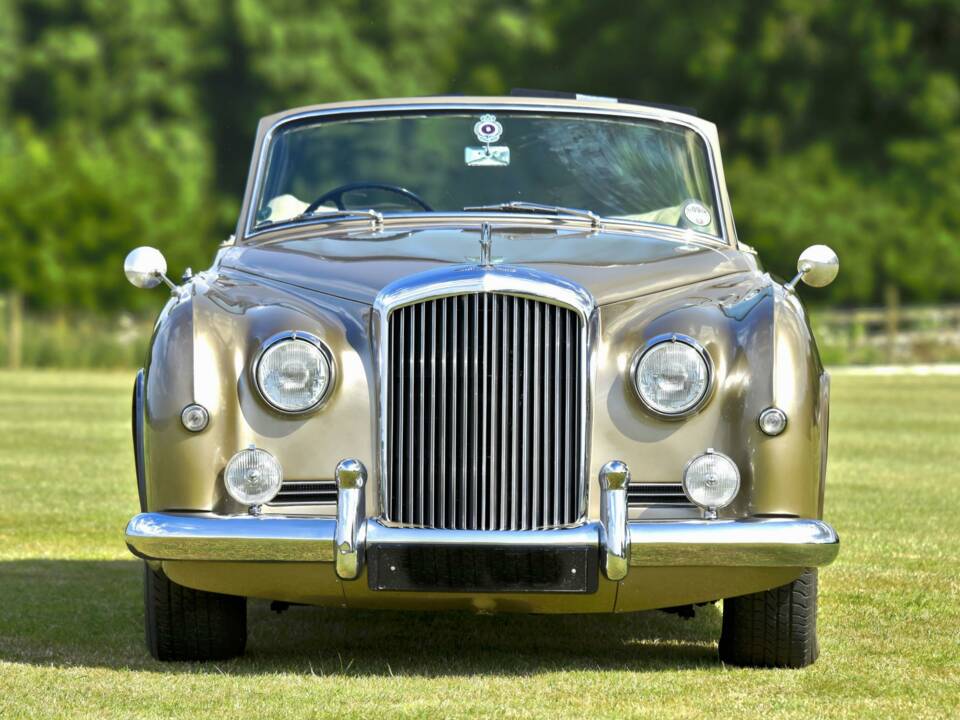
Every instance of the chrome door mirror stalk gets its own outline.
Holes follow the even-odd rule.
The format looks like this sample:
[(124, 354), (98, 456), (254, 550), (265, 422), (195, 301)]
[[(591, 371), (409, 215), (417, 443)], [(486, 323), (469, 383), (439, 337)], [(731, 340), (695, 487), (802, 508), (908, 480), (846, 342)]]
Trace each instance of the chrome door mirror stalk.
[(338, 577), (345, 580), (352, 580), (358, 577), (362, 568), (363, 548), (362, 530), (365, 518), (365, 503), (364, 488), (368, 474), (363, 464), (357, 459), (344, 459), (337, 466), (335, 475), (337, 486), (337, 522), (335, 536), (335, 566)]
[(813, 245), (804, 250), (800, 255), (797, 266), (797, 274), (785, 287), (789, 290), (793, 291), (800, 280), (812, 287), (823, 287), (830, 284), (837, 276), (839, 269), (839, 260), (837, 254), (829, 247), (825, 245)]
[(174, 296), (180, 296), (181, 288), (172, 282), (167, 275), (167, 264), (165, 258), (161, 252), (155, 248), (148, 246), (141, 246), (131, 251), (126, 257), (124, 263), (124, 272), (129, 282), (136, 287), (143, 289), (151, 289), (162, 283), (166, 284)]
[(630, 544), (627, 511), (627, 491), (630, 480), (630, 472), (626, 464), (618, 460), (614, 460), (605, 464), (601, 469), (599, 477), (602, 491), (601, 500), (601, 545), (603, 549), (602, 563), (604, 572), (608, 579), (616, 581), (625, 578), (629, 566)]

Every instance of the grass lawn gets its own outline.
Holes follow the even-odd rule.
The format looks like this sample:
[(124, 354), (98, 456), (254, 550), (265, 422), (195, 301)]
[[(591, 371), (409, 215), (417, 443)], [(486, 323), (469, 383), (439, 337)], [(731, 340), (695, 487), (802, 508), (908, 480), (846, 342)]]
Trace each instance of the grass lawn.
[(132, 373), (0, 372), (0, 716), (258, 718), (305, 716), (612, 717), (958, 717), (960, 689), (960, 377), (869, 377), (839, 374), (834, 380), (827, 518), (839, 529), (843, 544), (838, 562), (821, 572), (820, 661), (804, 671), (757, 671), (722, 667), (715, 657), (722, 616), (710, 606), (688, 622), (662, 613), (588, 617), (441, 615), (331, 611), (300, 607), (275, 616), (264, 602), (251, 602), (248, 654), (243, 659), (214, 665), (163, 665), (148, 658), (142, 639), (141, 566), (126, 552), (121, 530), (137, 506), (127, 426)]

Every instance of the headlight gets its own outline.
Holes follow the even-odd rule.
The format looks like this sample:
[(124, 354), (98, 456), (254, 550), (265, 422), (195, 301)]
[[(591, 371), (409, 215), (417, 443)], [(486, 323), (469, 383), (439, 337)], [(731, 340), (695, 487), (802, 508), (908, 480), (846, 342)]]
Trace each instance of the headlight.
[(643, 352), (634, 369), (634, 381), (636, 390), (643, 403), (655, 413), (668, 416), (681, 416), (698, 408), (705, 398), (711, 382), (711, 371), (708, 355), (695, 341), (684, 336), (675, 335), (653, 345)]
[(296, 332), (273, 340), (261, 354), (256, 364), (256, 382), (261, 394), (269, 404), (280, 411), (294, 413), (305, 412), (318, 406), (325, 398), (332, 382), (333, 367), (330, 353), (320, 341), (308, 335)]
[(703, 454), (695, 457), (687, 465), (683, 472), (682, 483), (683, 489), (689, 500), (702, 508), (710, 510), (725, 507), (731, 503), (739, 491), (740, 481), (739, 471), (735, 463), (727, 456), (709, 449)]
[(228, 463), (224, 472), (224, 484), (229, 495), (242, 504), (254, 506), (268, 502), (274, 498), (281, 487), (283, 476), (282, 469), (275, 457), (265, 450), (251, 447), (235, 454)]

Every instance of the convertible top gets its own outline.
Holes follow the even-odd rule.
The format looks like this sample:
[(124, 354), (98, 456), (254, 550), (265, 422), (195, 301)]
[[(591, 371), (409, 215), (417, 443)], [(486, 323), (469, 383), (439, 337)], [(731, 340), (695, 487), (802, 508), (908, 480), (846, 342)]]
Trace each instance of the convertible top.
[(510, 96), (517, 97), (550, 98), (574, 100), (605, 100), (616, 103), (627, 104), (669, 110), (697, 117), (699, 116), (697, 110), (688, 106), (651, 102), (627, 98), (598, 96), (591, 94), (578, 93), (538, 89), (514, 88), (510, 92)]

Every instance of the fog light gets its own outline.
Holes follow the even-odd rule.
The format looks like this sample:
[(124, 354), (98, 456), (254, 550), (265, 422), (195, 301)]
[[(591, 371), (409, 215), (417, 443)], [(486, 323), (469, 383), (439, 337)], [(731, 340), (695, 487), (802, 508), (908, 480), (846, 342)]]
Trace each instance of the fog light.
[(199, 432), (203, 430), (207, 427), (209, 420), (209, 415), (207, 409), (198, 404), (192, 404), (185, 407), (181, 414), (181, 420), (184, 427), (191, 432)]
[(759, 417), (758, 422), (761, 429), (764, 433), (770, 436), (776, 436), (782, 433), (786, 427), (787, 423), (787, 417), (785, 413), (778, 408), (772, 407), (762, 411)]
[(282, 469), (279, 462), (269, 452), (252, 446), (235, 454), (228, 463), (224, 472), (225, 487), (230, 496), (242, 504), (252, 506), (260, 505), (272, 500), (280, 489), (282, 481)]
[(715, 510), (729, 505), (739, 492), (740, 478), (737, 465), (728, 457), (709, 448), (705, 453), (692, 459), (683, 471), (682, 485), (687, 498), (693, 503), (707, 511), (707, 516), (715, 516)]

